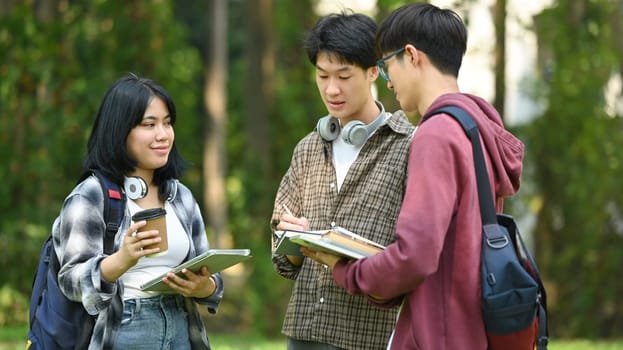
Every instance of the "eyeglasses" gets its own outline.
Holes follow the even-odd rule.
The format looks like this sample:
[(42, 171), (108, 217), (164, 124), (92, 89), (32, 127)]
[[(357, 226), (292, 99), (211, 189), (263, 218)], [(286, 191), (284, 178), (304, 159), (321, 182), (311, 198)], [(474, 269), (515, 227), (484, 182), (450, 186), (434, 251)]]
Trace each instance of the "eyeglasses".
[(389, 82), (390, 78), (388, 72), (387, 61), (393, 57), (405, 51), (405, 47), (403, 47), (382, 58), (377, 61), (376, 66), (381, 77), (385, 80)]

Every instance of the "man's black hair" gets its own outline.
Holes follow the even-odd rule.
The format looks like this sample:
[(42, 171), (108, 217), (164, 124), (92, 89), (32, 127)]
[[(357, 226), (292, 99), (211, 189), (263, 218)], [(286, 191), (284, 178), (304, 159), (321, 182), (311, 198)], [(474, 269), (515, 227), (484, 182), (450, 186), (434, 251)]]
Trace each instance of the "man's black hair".
[(337, 14), (331, 14), (320, 18), (312, 30), (308, 32), (304, 43), (304, 47), (311, 63), (315, 66), (319, 53), (324, 52), (331, 54), (338, 58), (340, 61), (367, 69), (375, 65), (377, 58), (374, 49), (374, 40), (377, 28), (376, 23), (369, 17), (362, 14), (350, 13), (344, 12)]
[(467, 31), (463, 22), (458, 14), (448, 9), (442, 9), (427, 3), (411, 3), (403, 6), (391, 13), (382, 23), (376, 36), (376, 51), (379, 56), (385, 53), (391, 52), (410, 44), (426, 54), (433, 65), (443, 73), (451, 74), (457, 77), (467, 45)]

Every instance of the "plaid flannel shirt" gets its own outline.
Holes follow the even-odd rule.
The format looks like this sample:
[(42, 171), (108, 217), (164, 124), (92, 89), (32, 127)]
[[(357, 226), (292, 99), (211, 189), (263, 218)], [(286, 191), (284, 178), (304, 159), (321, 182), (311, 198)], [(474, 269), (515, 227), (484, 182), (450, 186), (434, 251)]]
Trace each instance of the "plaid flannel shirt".
[[(414, 127), (400, 110), (391, 116), (370, 138), (363, 146), (357, 158), (350, 168), (338, 193), (336, 175), (332, 159), (332, 143), (324, 140), (316, 132), (312, 132), (299, 142), (295, 149), (290, 166), (283, 178), (277, 193), (271, 223), (273, 231), (284, 211), (284, 204), (297, 216), (307, 217), (311, 230), (323, 230), (338, 225), (386, 246), (395, 239), (395, 224), (404, 194), (408, 154)], [(382, 309), (373, 306), (366, 301), (365, 297), (349, 295), (334, 283), (331, 271), (310, 259), (305, 259), (301, 267), (293, 266), (285, 256), (272, 254), (273, 268), (284, 277), (295, 280), (294, 288), (287, 309), (282, 331), (285, 335), (301, 340), (316, 341), (347, 349), (385, 349), (396, 321), (397, 309)]]
[[(108, 283), (101, 278), (99, 262), (106, 257), (103, 253), (103, 237), (105, 230), (105, 219), (103, 215), (104, 200), (100, 184), (95, 176), (90, 176), (75, 187), (65, 200), (60, 215), (56, 220), (53, 227), (54, 246), (61, 265), (59, 276), (59, 285), (64, 294), (72, 300), (82, 302), (87, 312), (97, 317), (89, 349), (108, 349), (115, 338), (121, 321), (123, 305), (121, 298), (123, 294), (123, 284), (119, 279), (114, 283)], [(205, 227), (198, 205), (189, 189), (178, 182), (178, 191), (171, 204), (190, 239), (191, 245), (187, 260), (208, 250), (209, 246), (205, 232)], [(185, 298), (185, 305), (189, 320), (189, 337), (193, 349), (210, 349), (204, 326), (195, 303), (204, 305), (210, 313), (215, 313), (223, 296), (223, 282), (220, 274), (214, 274), (218, 287), (213, 295), (207, 298), (197, 299)], [(115, 237), (114, 251), (118, 250), (131, 221), (129, 210), (126, 204), (126, 211), (120, 227)]]

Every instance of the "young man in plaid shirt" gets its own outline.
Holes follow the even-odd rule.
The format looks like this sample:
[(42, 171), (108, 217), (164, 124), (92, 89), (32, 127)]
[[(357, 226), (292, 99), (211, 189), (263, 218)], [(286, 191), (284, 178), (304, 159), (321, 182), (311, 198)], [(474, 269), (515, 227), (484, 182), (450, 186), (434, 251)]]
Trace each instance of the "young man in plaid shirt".
[[(307, 35), (305, 46), (310, 61), (316, 68), (316, 84), (329, 115), (320, 119), (316, 129), (303, 138), (296, 146), (290, 166), (283, 178), (277, 193), (271, 223), (273, 230), (295, 229), (302, 230), (327, 230), (335, 226), (343, 227), (385, 246), (394, 241), (395, 224), (404, 194), (408, 149), (415, 129), (402, 112), (386, 113), (382, 104), (374, 99), (371, 88), (378, 75), (374, 45), (376, 25), (372, 19), (364, 15), (340, 13), (323, 17)], [(300, 257), (273, 254), (272, 259), (275, 270), (284, 277), (295, 280), (294, 288), (288, 305), (282, 332), (288, 337), (288, 349), (385, 349), (395, 324), (397, 309), (384, 309), (373, 307), (363, 296), (352, 296), (336, 285), (327, 267), (312, 260)]]

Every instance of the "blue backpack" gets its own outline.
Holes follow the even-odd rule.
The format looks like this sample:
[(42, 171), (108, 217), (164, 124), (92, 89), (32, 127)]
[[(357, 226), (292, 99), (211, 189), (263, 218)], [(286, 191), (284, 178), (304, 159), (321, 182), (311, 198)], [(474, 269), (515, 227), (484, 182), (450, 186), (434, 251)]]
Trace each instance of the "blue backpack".
[[(29, 321), (29, 329), (26, 349), (34, 350), (81, 349), (88, 349), (95, 321), (95, 316), (89, 315), (84, 308), (82, 303), (69, 300), (61, 291), (58, 284), (58, 274), (60, 265), (53, 246), (52, 234), (50, 234), (44, 243), (40, 255), (38, 267), (34, 277), (30, 302)], [(114, 238), (120, 226), (125, 210), (125, 196), (118, 185), (107, 179), (103, 174), (96, 170), (87, 171), (81, 178), (81, 181), (93, 173), (98, 178), (104, 195), (104, 217), (107, 223), (104, 241), (104, 253), (109, 255), (113, 253), (114, 243)]]

